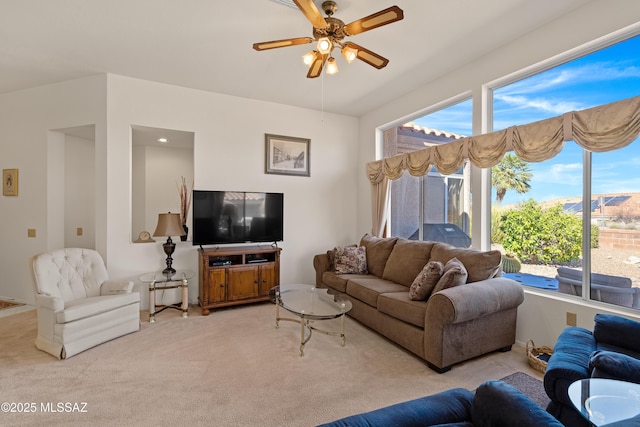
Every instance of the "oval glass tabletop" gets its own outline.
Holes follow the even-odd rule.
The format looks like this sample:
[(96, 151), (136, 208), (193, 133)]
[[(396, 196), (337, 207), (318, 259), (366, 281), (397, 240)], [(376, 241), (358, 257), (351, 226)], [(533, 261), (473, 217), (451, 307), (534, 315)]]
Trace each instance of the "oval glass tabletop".
[(636, 417), (640, 414), (640, 384), (601, 378), (591, 378), (574, 382), (569, 387), (568, 392), (571, 402), (588, 421), (597, 426), (603, 425)]
[(340, 317), (352, 309), (352, 303), (347, 299), (334, 295), (328, 294), (327, 289), (319, 289), (312, 285), (296, 284), (289, 284), (287, 285), (281, 285), (275, 288), (276, 298), (276, 302), (283, 308), (304, 318), (317, 319), (327, 319)]

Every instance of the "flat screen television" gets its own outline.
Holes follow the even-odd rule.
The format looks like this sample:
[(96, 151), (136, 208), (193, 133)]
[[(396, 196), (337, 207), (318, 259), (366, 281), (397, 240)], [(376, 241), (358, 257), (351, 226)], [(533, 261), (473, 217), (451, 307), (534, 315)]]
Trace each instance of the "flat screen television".
[(194, 190), (192, 198), (193, 208), (193, 232), (192, 237), (193, 245), (206, 245), (253, 242), (277, 242), (283, 240), (284, 193), (252, 192)]

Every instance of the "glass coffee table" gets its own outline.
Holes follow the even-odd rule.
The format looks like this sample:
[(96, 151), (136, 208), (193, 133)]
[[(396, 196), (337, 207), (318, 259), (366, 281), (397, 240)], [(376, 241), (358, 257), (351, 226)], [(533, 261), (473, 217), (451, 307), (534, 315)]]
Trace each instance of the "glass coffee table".
[[(304, 356), (304, 346), (310, 340), (313, 330), (325, 334), (341, 337), (341, 345), (344, 346), (346, 342), (344, 323), (345, 314), (351, 310), (352, 304), (349, 300), (338, 296), (328, 294), (327, 289), (319, 289), (311, 285), (295, 284), (277, 286), (271, 289), (270, 295), (276, 306), (276, 328), (279, 328), (279, 321), (293, 321), (301, 324), (301, 335), (300, 356)], [(335, 319), (340, 318), (340, 331), (328, 331), (318, 328), (310, 323), (319, 320)], [(280, 307), (297, 316), (299, 319), (280, 317)]]
[(640, 413), (640, 384), (601, 378), (591, 378), (577, 381), (570, 385), (568, 391), (569, 398), (576, 409), (580, 412), (582, 416), (595, 426), (600, 426), (637, 417)]

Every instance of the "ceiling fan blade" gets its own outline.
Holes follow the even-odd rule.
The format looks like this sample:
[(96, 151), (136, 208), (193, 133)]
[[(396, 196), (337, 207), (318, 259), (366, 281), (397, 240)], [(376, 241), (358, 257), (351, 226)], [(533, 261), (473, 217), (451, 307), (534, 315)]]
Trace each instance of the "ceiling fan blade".
[(309, 72), (308, 70), (307, 78), (315, 78), (321, 75), (322, 70), (325, 63), (328, 57), (328, 54), (323, 54), (317, 53), (315, 58), (309, 67)]
[(345, 26), (344, 29), (347, 35), (354, 35), (377, 28), (378, 27), (392, 23), (404, 19), (403, 10), (397, 6), (393, 6), (366, 17), (355, 21)]
[(328, 26), (327, 22), (322, 15), (315, 5), (312, 0), (293, 0), (297, 6), (312, 24), (314, 28), (324, 28)]
[(295, 38), (278, 40), (256, 43), (253, 44), (253, 48), (258, 51), (266, 50), (270, 49), (286, 47), (296, 45), (312, 43), (314, 39), (307, 37), (302, 37), (300, 38)]
[(352, 42), (344, 43), (344, 46), (353, 48), (357, 50), (357, 58), (378, 69), (384, 68), (388, 64), (389, 60), (367, 49)]

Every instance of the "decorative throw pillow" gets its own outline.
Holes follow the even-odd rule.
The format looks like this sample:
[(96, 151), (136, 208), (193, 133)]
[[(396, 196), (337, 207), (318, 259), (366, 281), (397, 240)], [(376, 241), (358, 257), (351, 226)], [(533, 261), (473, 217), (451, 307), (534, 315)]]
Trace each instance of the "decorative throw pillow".
[(351, 246), (346, 247), (337, 247), (335, 250), (335, 274), (367, 274), (366, 250), (364, 246), (355, 247)]
[[(333, 249), (327, 251), (327, 254), (329, 262), (329, 270), (335, 271), (335, 252), (337, 248), (338, 247), (334, 247)], [(349, 245), (349, 247), (356, 247), (359, 245), (354, 244), (353, 245)]]
[(444, 271), (444, 267), (442, 263), (438, 261), (430, 261), (425, 265), (420, 273), (415, 278), (409, 290), (409, 296), (411, 300), (425, 300), (431, 293), (433, 289), (441, 277)]
[(468, 273), (464, 265), (456, 258), (452, 258), (444, 265), (444, 272), (442, 276), (438, 281), (432, 291), (432, 295), (444, 289), (445, 289), (461, 285), (466, 283), (468, 277)]

